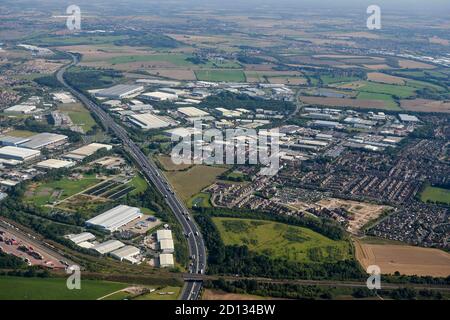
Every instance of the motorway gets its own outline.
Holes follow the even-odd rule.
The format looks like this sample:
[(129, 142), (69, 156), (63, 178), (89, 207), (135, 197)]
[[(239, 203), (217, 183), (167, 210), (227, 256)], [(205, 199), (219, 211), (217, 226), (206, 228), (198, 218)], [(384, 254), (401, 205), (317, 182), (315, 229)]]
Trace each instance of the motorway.
[[(155, 163), (144, 154), (136, 143), (130, 139), (125, 129), (114, 121), (102, 108), (79, 91), (67, 84), (64, 78), (64, 74), (68, 68), (78, 63), (77, 58), (72, 54), (73, 62), (60, 69), (56, 74), (57, 80), (89, 109), (93, 113), (95, 114), (105, 128), (110, 130), (122, 143), (124, 148), (134, 160), (136, 164), (140, 169), (145, 178), (157, 188), (165, 198), (167, 204), (172, 211), (179, 222), (187, 238), (189, 254), (193, 259), (192, 273), (198, 274), (206, 271), (206, 249), (199, 228), (196, 224), (181, 200), (179, 199), (167, 180), (159, 170)], [(187, 280), (180, 296), (181, 300), (197, 300), (203, 284), (202, 280)]]

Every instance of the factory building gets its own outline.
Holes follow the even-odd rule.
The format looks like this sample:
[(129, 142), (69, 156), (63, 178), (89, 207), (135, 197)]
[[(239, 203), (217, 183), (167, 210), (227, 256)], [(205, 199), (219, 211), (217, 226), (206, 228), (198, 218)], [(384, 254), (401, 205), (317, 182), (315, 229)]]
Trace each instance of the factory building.
[(70, 234), (64, 237), (76, 244), (80, 244), (80, 243), (88, 241), (93, 240), (97, 237), (91, 233), (87, 232), (82, 232), (84, 233), (76, 234)]
[(165, 229), (160, 229), (162, 230), (157, 230), (157, 241), (166, 240), (172, 240), (172, 234), (171, 230)]
[(160, 243), (160, 250), (164, 253), (174, 253), (174, 243), (172, 239), (163, 239), (165, 240), (160, 240), (159, 245)]
[(343, 128), (342, 124), (338, 123), (340, 122), (330, 121), (318, 120), (314, 120), (309, 124), (313, 127), (326, 128), (337, 128), (335, 129)]
[(48, 170), (55, 169), (69, 168), (74, 166), (76, 164), (75, 163), (71, 161), (67, 161), (55, 159), (50, 159), (43, 161), (36, 164), (36, 167), (42, 169)]
[(174, 265), (174, 261), (173, 254), (169, 254), (163, 253), (164, 254), (160, 254), (159, 258), (160, 262), (160, 267), (164, 268), (167, 267), (173, 267)]
[(170, 93), (164, 92), (151, 92), (149, 93), (145, 93), (140, 96), (140, 98), (147, 100), (154, 101), (173, 101), (178, 99), (178, 95)]
[(143, 216), (142, 211), (138, 208), (132, 207), (124, 205), (120, 205), (99, 215), (85, 222), (88, 227), (97, 227), (109, 232), (113, 232), (116, 231), (123, 226)]
[(24, 105), (20, 104), (8, 108), (4, 110), (4, 112), (9, 113), (14, 113), (27, 114), (31, 113), (36, 110), (36, 106), (34, 105)]
[(20, 145), (29, 141), (29, 138), (25, 138), (8, 136), (1, 136), (0, 139), (0, 144), (3, 146), (12, 146), (17, 147)]
[(145, 90), (143, 86), (133, 85), (117, 85), (106, 89), (98, 90), (95, 94), (96, 97), (114, 99), (123, 99), (130, 96), (137, 94)]
[(42, 133), (29, 137), (29, 141), (26, 142), (22, 144), (20, 144), (20, 147), (38, 150), (44, 148), (52, 148), (63, 144), (67, 142), (68, 137), (64, 135), (57, 134), (51, 133)]
[(200, 117), (207, 116), (210, 114), (206, 112), (195, 107), (180, 107), (182, 108), (178, 108), (177, 110), (180, 115), (184, 117)]
[(135, 125), (141, 129), (145, 129), (145, 130), (162, 128), (167, 127), (172, 125), (173, 123), (161, 117), (159, 117), (149, 113), (145, 113), (147, 114), (143, 114), (131, 115), (129, 118), (130, 122), (131, 122)]
[(398, 114), (399, 117), (402, 122), (415, 123), (420, 122), (420, 121), (416, 116), (405, 114)]
[(92, 155), (101, 149), (111, 150), (112, 149), (111, 145), (102, 144), (98, 143), (92, 143), (90, 144), (82, 147), (72, 151), (64, 155), (64, 158), (80, 161), (87, 157)]
[(117, 240), (111, 240), (92, 246), (91, 249), (103, 255), (111, 252), (121, 248), (125, 246), (126, 245)]
[(24, 162), (33, 160), (39, 157), (41, 153), (37, 150), (33, 150), (24, 148), (9, 146), (4, 147), (0, 148), (0, 159), (10, 159)]
[(111, 252), (110, 254), (112, 257), (121, 261), (125, 260), (133, 264), (135, 264), (139, 262), (140, 261), (134, 257), (138, 256), (141, 253), (139, 249), (133, 246), (128, 245), (121, 248)]

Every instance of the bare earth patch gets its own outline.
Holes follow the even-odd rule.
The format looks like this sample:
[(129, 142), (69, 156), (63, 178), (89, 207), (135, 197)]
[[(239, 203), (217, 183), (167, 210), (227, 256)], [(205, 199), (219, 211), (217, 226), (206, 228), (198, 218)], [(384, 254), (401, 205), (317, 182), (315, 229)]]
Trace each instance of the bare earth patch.
[(446, 277), (450, 275), (450, 254), (440, 250), (431, 248), (424, 248), (405, 245), (375, 244), (367, 244), (356, 241), (355, 244), (356, 252), (356, 256), (358, 260), (365, 269), (370, 265), (379, 265), (382, 274), (392, 274), (397, 271), (402, 274), (411, 275), (427, 276)]
[(439, 101), (423, 99), (414, 99), (412, 100), (402, 100), (400, 105), (402, 109), (410, 111), (423, 112), (437, 112), (450, 113), (450, 101)]
[(369, 73), (367, 74), (369, 82), (370, 81), (378, 82), (382, 83), (391, 84), (403, 85), (405, 84), (405, 80), (399, 77), (397, 77), (389, 75), (383, 73), (373, 72), (374, 73)]

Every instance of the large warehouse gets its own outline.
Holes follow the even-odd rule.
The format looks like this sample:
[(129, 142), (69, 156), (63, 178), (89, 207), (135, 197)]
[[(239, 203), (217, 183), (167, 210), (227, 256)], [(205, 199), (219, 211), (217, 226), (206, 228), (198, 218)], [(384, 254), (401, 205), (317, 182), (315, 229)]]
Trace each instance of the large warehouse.
[(100, 90), (95, 93), (96, 97), (101, 97), (113, 99), (122, 99), (141, 92), (144, 90), (144, 86), (130, 85), (118, 85), (105, 89)]
[(42, 169), (50, 170), (51, 169), (58, 169), (67, 168), (71, 167), (75, 165), (75, 163), (71, 161), (67, 161), (55, 159), (49, 159), (44, 161), (43, 161), (36, 164), (36, 167)]
[(139, 208), (132, 207), (124, 205), (120, 205), (99, 215), (87, 221), (85, 225), (93, 227), (98, 227), (105, 230), (105, 231), (112, 232), (116, 231), (123, 226), (143, 216), (143, 214)]
[(159, 242), (160, 246), (160, 250), (164, 253), (174, 253), (174, 243), (172, 239), (164, 239)]
[(8, 136), (0, 136), (0, 144), (3, 146), (14, 146), (16, 147), (22, 144), (27, 142), (31, 139), (27, 138), (18, 137)]
[(113, 149), (111, 145), (102, 144), (98, 143), (92, 143), (90, 144), (85, 146), (78, 149), (74, 150), (69, 153), (64, 155), (64, 158), (66, 158), (80, 161), (87, 157), (92, 155), (96, 152), (103, 148), (109, 151), (109, 150)]
[(185, 117), (200, 117), (207, 116), (210, 114), (206, 112), (195, 107), (182, 107), (177, 109), (178, 113)]
[(160, 254), (159, 258), (160, 262), (160, 267), (164, 268), (167, 267), (173, 267), (174, 265), (174, 263), (173, 254), (169, 254), (163, 253), (164, 254)]
[(108, 240), (110, 241), (103, 242), (91, 247), (91, 249), (103, 255), (111, 252), (121, 248), (125, 246), (126, 245), (117, 240)]
[(135, 257), (140, 254), (140, 250), (137, 248), (133, 246), (128, 245), (109, 253), (112, 257), (122, 261), (124, 260), (134, 264), (138, 262), (139, 262)]
[(76, 244), (78, 244), (86, 241), (93, 240), (97, 237), (91, 233), (87, 232), (82, 232), (84, 233), (76, 234), (71, 234), (64, 237), (70, 240)]
[(67, 141), (68, 137), (64, 135), (57, 134), (51, 133), (41, 133), (36, 135), (29, 137), (29, 141), (26, 142), (20, 145), (20, 147), (31, 149), (35, 149), (38, 150), (44, 148), (49, 148), (64, 144)]
[(35, 159), (41, 155), (40, 151), (17, 147), (9, 146), (4, 147), (0, 148), (0, 158), (3, 159), (11, 159), (21, 161), (29, 161)]
[(34, 105), (15, 105), (4, 110), (4, 112), (11, 113), (16, 113), (27, 114), (31, 113), (36, 110), (36, 106)]
[(160, 229), (162, 230), (157, 230), (157, 241), (168, 240), (172, 240), (172, 231), (168, 229)]
[(130, 116), (129, 119), (132, 123), (139, 127), (139, 128), (147, 130), (152, 129), (156, 129), (170, 126), (173, 124), (167, 120), (149, 113), (145, 113), (147, 114), (139, 114)]

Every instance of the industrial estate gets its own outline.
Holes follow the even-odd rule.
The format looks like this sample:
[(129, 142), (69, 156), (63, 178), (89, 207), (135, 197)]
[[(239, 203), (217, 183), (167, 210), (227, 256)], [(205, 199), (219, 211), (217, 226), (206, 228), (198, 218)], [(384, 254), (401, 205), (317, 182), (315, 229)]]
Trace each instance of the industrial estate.
[[(82, 30), (69, 30), (54, 13), (66, 11), (58, 1), (48, 1), (48, 7), (29, 3), (29, 15), (22, 13), (21, 5), (10, 1), (0, 4), (0, 243), (0, 299), (201, 300), (293, 299), (448, 300), (450, 296), (450, 41), (446, 16), (438, 7), (430, 19), (404, 9), (400, 22), (387, 6), (382, 30), (367, 30), (366, 22), (355, 19), (367, 11), (363, 5), (349, 8), (348, 14), (330, 15), (326, 7), (295, 4), (274, 7), (270, 12), (263, 6), (242, 3), (224, 11), (217, 3), (206, 9), (196, 4), (156, 5), (161, 15), (151, 14), (148, 3), (140, 0), (136, 8), (122, 4), (112, 8), (101, 0), (80, 2), (96, 15), (84, 17)], [(66, 287), (66, 278), (74, 266), (80, 267), (84, 288), (79, 295)], [(373, 265), (378, 266), (383, 284), (381, 288), (369, 288), (366, 283)], [(189, 150), (181, 162), (174, 161), (174, 151)], [(112, 17), (136, 16), (127, 23), (120, 23)], [(412, 17), (419, 23), (417, 29), (404, 21)], [(265, 173), (276, 160), (277, 172)], [(38, 289), (44, 285), (52, 289), (47, 294)]]

